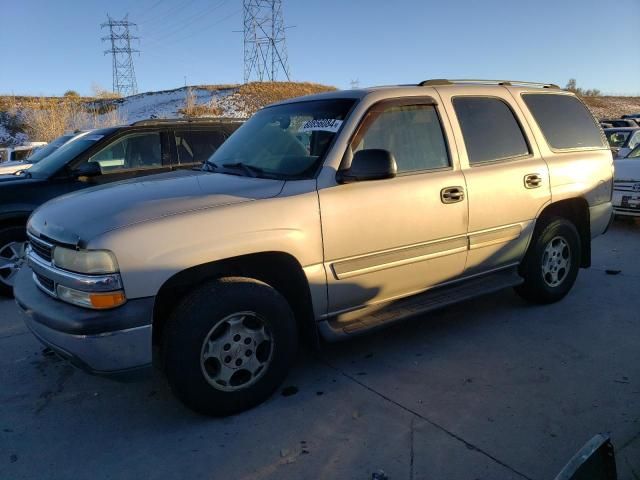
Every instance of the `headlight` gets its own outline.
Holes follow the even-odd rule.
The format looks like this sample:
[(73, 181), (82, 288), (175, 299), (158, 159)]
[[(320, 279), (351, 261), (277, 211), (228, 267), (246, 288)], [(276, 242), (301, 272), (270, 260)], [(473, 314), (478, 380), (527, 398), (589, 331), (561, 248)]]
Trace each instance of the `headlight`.
[(74, 250), (56, 246), (53, 252), (53, 261), (54, 265), (62, 269), (78, 273), (87, 274), (106, 274), (118, 272), (118, 266), (115, 257), (111, 252), (104, 250)]

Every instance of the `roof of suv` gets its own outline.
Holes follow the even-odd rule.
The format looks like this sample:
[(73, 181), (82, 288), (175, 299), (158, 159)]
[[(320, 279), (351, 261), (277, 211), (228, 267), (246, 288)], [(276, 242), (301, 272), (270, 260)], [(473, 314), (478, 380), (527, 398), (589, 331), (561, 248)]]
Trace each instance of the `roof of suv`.
[(535, 89), (549, 89), (562, 91), (556, 84), (508, 80), (477, 80), (457, 79), (453, 80), (445, 79), (433, 79), (423, 81), (417, 84), (377, 86), (351, 90), (339, 90), (288, 99), (274, 104), (275, 105), (294, 103), (302, 101), (336, 99), (361, 99), (374, 92), (378, 92), (388, 90), (395, 90), (408, 92), (412, 90), (417, 92), (419, 88), (430, 87), (444, 87), (451, 86), (475, 88), (498, 86), (511, 87), (521, 87)]

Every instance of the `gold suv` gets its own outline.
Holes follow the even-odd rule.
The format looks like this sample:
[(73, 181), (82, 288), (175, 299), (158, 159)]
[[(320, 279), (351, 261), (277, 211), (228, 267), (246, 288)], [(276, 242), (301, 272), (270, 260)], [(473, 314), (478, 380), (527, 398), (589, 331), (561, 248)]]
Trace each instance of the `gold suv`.
[(291, 100), (263, 108), (220, 147), (199, 171), (182, 171), (80, 192), (48, 202), (30, 217), (28, 263), (16, 278), (15, 295), (35, 336), (82, 368), (99, 373), (114, 373), (155, 363), (161, 366), (177, 396), (197, 411), (220, 416), (240, 411), (265, 400), (284, 379), (301, 336), (316, 342), (340, 340), (508, 286), (533, 303), (557, 302), (570, 291), (581, 268), (590, 266), (592, 238), (605, 232), (612, 217), (612, 155), (600, 127), (579, 98), (552, 85), (505, 81), (429, 80), (419, 84), (334, 92)]

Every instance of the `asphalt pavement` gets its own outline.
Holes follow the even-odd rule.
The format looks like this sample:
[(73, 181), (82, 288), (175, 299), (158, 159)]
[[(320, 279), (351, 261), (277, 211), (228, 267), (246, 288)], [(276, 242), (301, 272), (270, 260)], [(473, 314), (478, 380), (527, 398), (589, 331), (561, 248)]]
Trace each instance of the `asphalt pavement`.
[(373, 475), (394, 479), (552, 479), (574, 453), (596, 433), (607, 432), (613, 437), (620, 480), (640, 480), (640, 222), (616, 221), (608, 234), (593, 241), (593, 268), (581, 271), (574, 289), (564, 301), (548, 306), (530, 306), (509, 290), (451, 307), (354, 341), (327, 346), (319, 353), (303, 352), (282, 389), (263, 405), (231, 418), (213, 419), (194, 414), (175, 400), (160, 374), (125, 383), (87, 375), (46, 352), (25, 327), (13, 301), (0, 300), (0, 479), (134, 479), (371, 479)]

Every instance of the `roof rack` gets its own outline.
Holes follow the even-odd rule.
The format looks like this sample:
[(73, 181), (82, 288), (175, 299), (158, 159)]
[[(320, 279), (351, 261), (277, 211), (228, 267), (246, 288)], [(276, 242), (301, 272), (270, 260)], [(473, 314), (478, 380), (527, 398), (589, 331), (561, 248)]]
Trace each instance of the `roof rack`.
[(130, 126), (144, 126), (168, 124), (174, 124), (176, 123), (181, 124), (204, 123), (225, 123), (244, 122), (246, 118), (226, 117), (218, 117), (214, 118), (175, 118), (153, 119), (147, 119), (131, 123)]
[(419, 83), (418, 86), (439, 86), (459, 84), (469, 84), (492, 85), (510, 86), (514, 85), (521, 86), (527, 86), (543, 88), (561, 89), (559, 86), (551, 83), (544, 83), (509, 80), (498, 80), (476, 79), (429, 79)]

